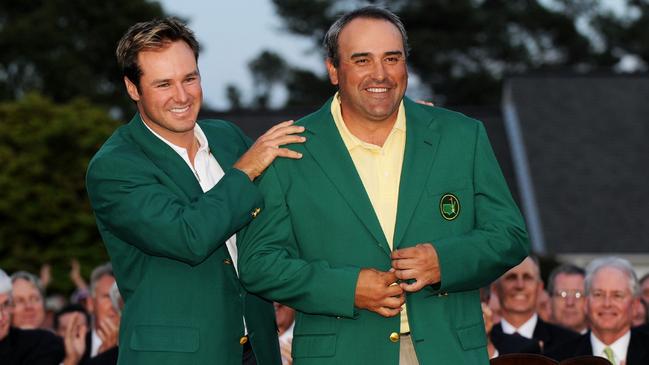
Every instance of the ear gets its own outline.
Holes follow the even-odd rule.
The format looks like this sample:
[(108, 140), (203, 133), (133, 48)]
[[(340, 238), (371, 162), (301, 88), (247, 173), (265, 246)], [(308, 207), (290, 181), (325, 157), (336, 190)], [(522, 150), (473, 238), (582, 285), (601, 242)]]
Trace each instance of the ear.
[(333, 59), (327, 58), (325, 62), (330, 81), (332, 85), (338, 85), (339, 81), (338, 79), (337, 70), (333, 63)]
[(137, 102), (138, 100), (139, 102), (140, 98), (139, 92), (137, 87), (128, 77), (124, 76), (124, 82), (128, 93), (131, 99)]

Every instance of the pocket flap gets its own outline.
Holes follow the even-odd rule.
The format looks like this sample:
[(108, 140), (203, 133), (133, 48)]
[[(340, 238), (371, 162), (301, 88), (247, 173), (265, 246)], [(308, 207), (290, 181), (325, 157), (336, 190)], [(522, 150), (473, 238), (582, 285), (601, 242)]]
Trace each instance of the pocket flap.
[(130, 342), (130, 349), (137, 351), (151, 351), (174, 352), (196, 352), (199, 347), (199, 333), (197, 329), (192, 327), (162, 326), (147, 325), (145, 326), (136, 326), (133, 332)]
[(464, 350), (468, 350), (472, 349), (486, 346), (487, 340), (485, 330), (483, 325), (480, 322), (479, 324), (461, 329), (457, 329), (457, 334), (462, 347)]
[(292, 341), (292, 358), (317, 357), (330, 357), (335, 355), (336, 349), (336, 342), (337, 336), (334, 334), (329, 334), (325, 335), (295, 335)]

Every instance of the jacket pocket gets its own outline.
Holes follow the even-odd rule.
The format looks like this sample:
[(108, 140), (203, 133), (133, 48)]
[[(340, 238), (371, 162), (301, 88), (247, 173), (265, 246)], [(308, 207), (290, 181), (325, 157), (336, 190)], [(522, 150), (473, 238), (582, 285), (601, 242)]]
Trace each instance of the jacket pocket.
[(131, 349), (137, 351), (183, 352), (187, 353), (196, 352), (199, 347), (199, 333), (197, 329), (192, 327), (165, 326), (153, 325), (142, 325), (135, 327), (129, 343)]
[(486, 346), (487, 342), (484, 326), (480, 323), (468, 327), (457, 330), (457, 334), (461, 345), (464, 350), (469, 350)]
[(336, 351), (336, 343), (337, 335), (333, 334), (324, 334), (320, 335), (294, 335), (292, 342), (292, 358), (318, 357), (331, 357), (335, 355)]

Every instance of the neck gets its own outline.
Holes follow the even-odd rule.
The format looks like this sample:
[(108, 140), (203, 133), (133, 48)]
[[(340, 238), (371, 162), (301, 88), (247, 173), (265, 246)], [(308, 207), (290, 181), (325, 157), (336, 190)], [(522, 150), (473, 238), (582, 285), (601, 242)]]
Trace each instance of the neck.
[(630, 327), (627, 327), (622, 330), (618, 331), (598, 331), (593, 328), (593, 334), (602, 342), (606, 345), (609, 346), (622, 337), (629, 331), (630, 331)]
[(369, 120), (346, 112), (344, 107), (341, 103), (341, 112), (344, 123), (351, 133), (362, 141), (382, 147), (393, 128), (398, 116), (398, 109), (394, 113), (384, 120)]
[(519, 313), (503, 312), (501, 315), (505, 320), (513, 326), (517, 328), (518, 328), (527, 322), (527, 321), (531, 319), (534, 314), (534, 312), (528, 313)]

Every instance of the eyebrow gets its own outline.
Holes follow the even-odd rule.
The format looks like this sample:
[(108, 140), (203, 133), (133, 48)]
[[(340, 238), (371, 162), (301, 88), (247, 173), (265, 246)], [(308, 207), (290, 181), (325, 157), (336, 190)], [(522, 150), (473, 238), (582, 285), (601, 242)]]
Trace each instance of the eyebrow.
[[(353, 53), (350, 58), (352, 59), (357, 58), (370, 56), (369, 55), (372, 53), (368, 52), (360, 52), (358, 53)], [(396, 50), (392, 51), (388, 51), (383, 54), (383, 56), (399, 55), (403, 55), (403, 52), (401, 51)]]
[[(156, 79), (158, 80), (153, 80), (151, 83), (151, 85), (153, 85), (161, 83), (169, 82), (172, 80), (170, 79)], [(184, 78), (195, 76), (199, 76), (199, 74), (198, 70), (196, 70), (194, 71), (189, 73), (184, 76)]]

